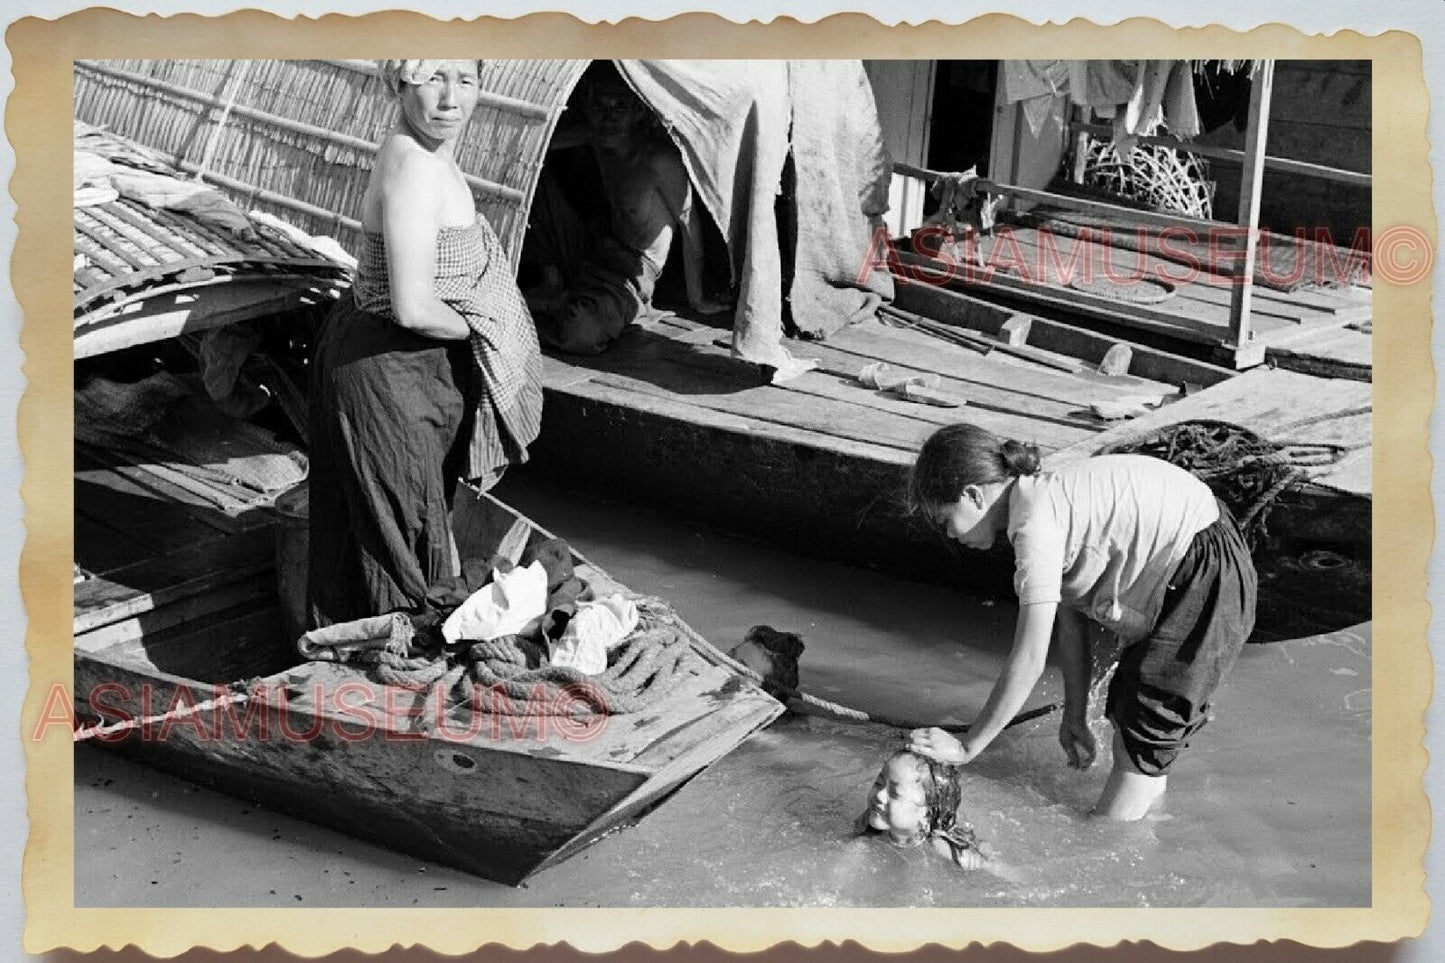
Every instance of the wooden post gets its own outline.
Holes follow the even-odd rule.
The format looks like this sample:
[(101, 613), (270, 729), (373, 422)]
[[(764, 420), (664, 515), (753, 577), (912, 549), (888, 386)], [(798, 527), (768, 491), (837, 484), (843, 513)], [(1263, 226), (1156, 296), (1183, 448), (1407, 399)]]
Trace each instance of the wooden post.
[(1258, 242), (1259, 211), (1265, 160), (1274, 66), (1274, 60), (1263, 60), (1252, 84), (1245, 141), (1245, 154), (1237, 222), (1245, 231), (1245, 247), (1238, 283), (1231, 288), (1230, 324), (1231, 330), (1229, 346), (1237, 350), (1246, 346), (1253, 336), (1250, 325), (1253, 280)]
[(1073, 121), (1072, 129), (1073, 137), (1072, 141), (1073, 153), (1071, 161), (1071, 179), (1074, 184), (1083, 185), (1088, 160), (1089, 134), (1082, 129), (1089, 109), (1085, 107), (1075, 105), (1071, 108)]

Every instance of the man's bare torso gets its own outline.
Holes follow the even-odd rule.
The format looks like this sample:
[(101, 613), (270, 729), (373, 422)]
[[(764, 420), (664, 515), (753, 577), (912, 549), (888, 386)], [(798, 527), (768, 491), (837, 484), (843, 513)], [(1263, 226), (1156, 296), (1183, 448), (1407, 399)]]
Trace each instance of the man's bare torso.
[(612, 229), (619, 241), (645, 255), (660, 272), (666, 261), (674, 232), (688, 198), (688, 183), (686, 173), (674, 147), (665, 142), (652, 141), (641, 144), (635, 152), (622, 155), (598, 148), (595, 154), (611, 213)]

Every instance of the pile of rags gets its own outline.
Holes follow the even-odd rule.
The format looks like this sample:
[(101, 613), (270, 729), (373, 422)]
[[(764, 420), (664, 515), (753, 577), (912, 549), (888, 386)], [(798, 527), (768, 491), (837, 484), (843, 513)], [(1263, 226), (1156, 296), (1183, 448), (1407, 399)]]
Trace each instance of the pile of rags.
[(706, 667), (667, 612), (650, 608), (645, 616), (619, 586), (599, 574), (586, 584), (574, 571), (570, 547), (557, 538), (530, 545), (515, 566), (503, 556), (466, 561), (461, 574), (432, 584), (425, 603), (415, 613), (396, 612), (307, 632), (298, 642), (298, 651), (307, 660), (358, 663), (382, 684), (435, 690), (450, 703), (469, 706), (473, 711), (512, 715), (633, 712), (651, 704)]

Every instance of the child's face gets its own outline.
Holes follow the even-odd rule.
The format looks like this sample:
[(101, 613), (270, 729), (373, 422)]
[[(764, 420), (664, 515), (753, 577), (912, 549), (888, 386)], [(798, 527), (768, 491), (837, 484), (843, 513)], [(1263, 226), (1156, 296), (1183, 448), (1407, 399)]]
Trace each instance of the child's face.
[(1004, 486), (991, 484), (982, 486), (968, 485), (956, 501), (940, 508), (935, 514), (935, 520), (944, 530), (947, 537), (969, 548), (983, 550), (990, 549), (996, 540), (1000, 523), (1000, 513), (996, 509)]
[(891, 842), (897, 845), (906, 845), (918, 843), (926, 830), (927, 806), (923, 783), (923, 763), (915, 757), (897, 756), (887, 762), (875, 782), (871, 791), (867, 813), (868, 825), (875, 830), (888, 833)]

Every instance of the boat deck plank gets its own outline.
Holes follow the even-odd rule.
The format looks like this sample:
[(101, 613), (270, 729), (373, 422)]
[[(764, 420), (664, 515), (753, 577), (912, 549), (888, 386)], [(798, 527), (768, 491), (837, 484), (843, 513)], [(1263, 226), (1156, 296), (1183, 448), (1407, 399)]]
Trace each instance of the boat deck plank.
[[(1109, 427), (1089, 409), (1093, 403), (1135, 395), (1166, 397), (1178, 391), (1173, 385), (1134, 376), (1106, 377), (1069, 356), (1048, 352), (1041, 354), (1078, 367), (1078, 374), (997, 351), (986, 354), (953, 344), (925, 332), (869, 321), (847, 327), (822, 342), (794, 343), (794, 356), (816, 359), (820, 366), (781, 385), (763, 383), (757, 369), (729, 357), (726, 331), (684, 316), (672, 316), (632, 327), (603, 355), (580, 357), (549, 355), (543, 365), (546, 390), (580, 400), (660, 408), (670, 417), (698, 424), (725, 424), (740, 431), (816, 443), (836, 450), (861, 445), (894, 453), (889, 462), (904, 464), (936, 427), (966, 418), (1002, 435), (1032, 441), (1049, 452), (1072, 446)], [(964, 401), (965, 407), (945, 408), (916, 403), (858, 384), (856, 374), (871, 361), (884, 361), (897, 375), (937, 375), (941, 392)]]
[(1063, 464), (1181, 421), (1198, 419), (1228, 421), (1253, 431), (1270, 440), (1300, 445), (1323, 444), (1338, 446), (1342, 456), (1339, 461), (1308, 469), (1312, 483), (1365, 497), (1371, 493), (1372, 417), (1371, 383), (1354, 380), (1320, 377), (1282, 369), (1257, 368), (1199, 394), (1181, 400), (1052, 455), (1045, 466)]
[(86, 463), (79, 451), (74, 478), (77, 512), (115, 530), (141, 547), (157, 552), (167, 552), (194, 542), (196, 536), (194, 518), (185, 505), (162, 499), (110, 468)]
[(77, 564), (95, 576), (75, 585), (74, 598), (75, 613), (74, 630), (78, 635), (107, 624), (144, 613), (267, 571), (274, 565), (273, 534), (264, 528), (231, 536), (218, 535), (206, 529), (189, 529), (197, 538), (184, 547), (171, 552), (138, 554), (133, 543), (122, 565), (97, 564), (84, 545), (77, 544)]
[[(1011, 225), (1006, 229), (980, 239), (978, 249), (986, 268), (969, 268), (957, 263), (947, 271), (955, 283), (1011, 298), (1034, 301), (1055, 309), (1073, 310), (1120, 324), (1192, 341), (1220, 345), (1228, 342), (1232, 277), (1098, 239), (1051, 232), (1045, 239), (1035, 227)], [(1263, 345), (1287, 344), (1294, 350), (1306, 349), (1344, 325), (1371, 318), (1371, 291), (1364, 287), (1331, 287), (1311, 283), (1286, 292), (1256, 284), (1250, 323), (1255, 341)], [(1131, 283), (1142, 277), (1165, 279), (1176, 287), (1163, 301), (1148, 303), (1112, 298), (1069, 283), (1084, 278)], [(901, 263), (936, 277), (950, 262), (914, 252), (905, 247), (898, 252)], [(962, 251), (950, 247), (942, 256), (957, 261)]]

